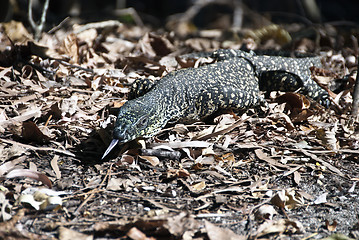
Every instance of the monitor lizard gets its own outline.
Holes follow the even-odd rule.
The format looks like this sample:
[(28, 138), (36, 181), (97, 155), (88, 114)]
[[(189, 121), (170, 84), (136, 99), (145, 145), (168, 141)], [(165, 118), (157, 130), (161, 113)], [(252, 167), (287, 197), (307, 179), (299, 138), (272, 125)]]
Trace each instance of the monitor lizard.
[[(113, 134), (113, 139), (103, 156), (102, 160), (118, 143), (124, 143), (140, 137), (146, 138), (156, 135), (169, 121), (186, 120), (198, 120), (208, 116), (220, 109), (230, 108), (240, 110), (266, 105), (266, 102), (260, 94), (260, 91), (299, 91), (325, 106), (329, 106), (329, 94), (311, 79), (310, 66), (321, 67), (321, 62), (319, 57), (294, 58), (277, 56), (257, 55), (252, 52), (246, 52), (239, 50), (220, 49), (214, 52), (203, 54), (218, 60), (214, 63), (196, 68), (187, 68), (174, 71), (169, 73), (147, 89), (143, 95), (128, 101), (120, 108)], [(136, 87), (141, 89), (141, 85)]]

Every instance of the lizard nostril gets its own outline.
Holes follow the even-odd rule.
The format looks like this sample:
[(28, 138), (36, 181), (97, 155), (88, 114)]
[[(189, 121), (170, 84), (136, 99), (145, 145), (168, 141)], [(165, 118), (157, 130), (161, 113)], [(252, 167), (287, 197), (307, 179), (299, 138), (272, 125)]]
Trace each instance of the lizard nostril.
[(123, 129), (117, 129), (119, 128), (115, 129), (113, 133), (113, 138), (115, 139), (119, 139), (117, 140), (121, 141), (126, 139), (126, 135), (127, 129), (121, 130)]

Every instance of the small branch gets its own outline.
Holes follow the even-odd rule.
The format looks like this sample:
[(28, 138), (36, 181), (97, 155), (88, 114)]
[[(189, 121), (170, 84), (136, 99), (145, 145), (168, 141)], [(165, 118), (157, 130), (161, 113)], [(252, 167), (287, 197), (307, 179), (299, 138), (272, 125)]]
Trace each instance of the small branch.
[(40, 151), (49, 152), (51, 151), (66, 155), (68, 156), (75, 157), (75, 154), (74, 154), (70, 152), (65, 150), (57, 149), (49, 147), (36, 147), (31, 145), (25, 144), (10, 140), (4, 139), (0, 139), (0, 143), (2, 142), (10, 144), (34, 151)]
[(35, 40), (37, 41), (39, 40), (44, 27), (44, 24), (46, 20), (46, 16), (48, 9), (49, 4), (49, 0), (46, 0), (44, 4), (43, 10), (41, 18), (40, 23), (38, 26), (33, 19), (32, 12), (33, 0), (29, 0), (28, 13), (28, 19), (32, 27), (35, 32)]
[(76, 28), (75, 28), (73, 32), (76, 34), (78, 34), (92, 28), (98, 30), (96, 29), (112, 28), (116, 27), (120, 28), (123, 27), (123, 24), (120, 22), (116, 20), (109, 20), (105, 21), (92, 23), (89, 23), (85, 25), (80, 26)]
[(58, 25), (54, 27), (50, 30), (49, 29), (48, 34), (51, 34), (57, 31), (58, 30), (66, 23), (70, 20), (70, 17), (66, 17), (63, 21), (61, 21)]
[(358, 63), (356, 80), (354, 88), (353, 98), (352, 115), (354, 117), (358, 117), (359, 115), (359, 76), (358, 72), (359, 68), (359, 55), (357, 58)]
[(244, 11), (243, 10), (243, 4), (242, 0), (238, 0), (234, 2), (234, 8), (233, 19), (233, 23), (232, 27), (237, 30), (240, 30), (242, 28), (243, 18)]
[(98, 186), (97, 188), (91, 191), (90, 192), (88, 196), (80, 205), (75, 211), (73, 214), (76, 216), (79, 215), (80, 211), (86, 204), (89, 201), (95, 196), (95, 194), (103, 190), (99, 189), (102, 187), (107, 179), (109, 179), (109, 178), (111, 174), (113, 164), (111, 164), (105, 176), (102, 181)]

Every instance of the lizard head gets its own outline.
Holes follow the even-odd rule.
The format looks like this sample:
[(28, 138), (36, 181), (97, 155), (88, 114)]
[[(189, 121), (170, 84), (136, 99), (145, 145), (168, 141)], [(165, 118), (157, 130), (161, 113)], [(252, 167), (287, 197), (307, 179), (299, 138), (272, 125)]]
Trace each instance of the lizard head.
[(118, 139), (120, 143), (124, 143), (135, 139), (141, 137), (147, 138), (155, 135), (165, 126), (168, 121), (164, 115), (160, 108), (160, 104), (156, 102), (148, 101), (140, 97), (140, 98), (133, 100), (128, 101), (120, 108), (113, 134), (114, 139)]
[(147, 101), (141, 97), (134, 100), (129, 100), (119, 109), (119, 113), (116, 121), (115, 126), (113, 133), (113, 139), (109, 146), (103, 155), (102, 159), (119, 143), (125, 143), (140, 137), (146, 138), (151, 137), (158, 133), (166, 124), (168, 121), (164, 114), (164, 112), (160, 107), (161, 103), (150, 101), (152, 100)]

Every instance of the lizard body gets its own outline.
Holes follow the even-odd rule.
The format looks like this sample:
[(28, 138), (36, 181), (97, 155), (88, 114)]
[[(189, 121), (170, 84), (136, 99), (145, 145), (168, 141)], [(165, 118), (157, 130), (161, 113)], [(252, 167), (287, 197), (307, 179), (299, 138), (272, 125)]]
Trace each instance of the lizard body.
[(149, 91), (142, 96), (128, 101), (120, 108), (113, 135), (114, 139), (104, 154), (103, 158), (119, 143), (124, 143), (140, 137), (150, 137), (156, 134), (170, 121), (175, 121), (181, 119), (188, 119), (197, 120), (208, 116), (220, 109), (232, 108), (237, 109), (246, 109), (265, 104), (265, 100), (260, 95), (260, 90), (271, 91), (277, 90), (284, 91), (295, 91), (299, 89), (304, 94), (318, 101), (324, 105), (328, 105), (328, 94), (311, 79), (310, 66), (321, 66), (320, 59), (316, 57), (302, 58), (293, 58), (274, 56), (260, 56), (238, 50), (227, 50), (221, 49), (215, 52), (211, 53), (211, 57), (216, 58), (217, 62), (197, 68), (187, 68), (171, 72), (158, 81)]

